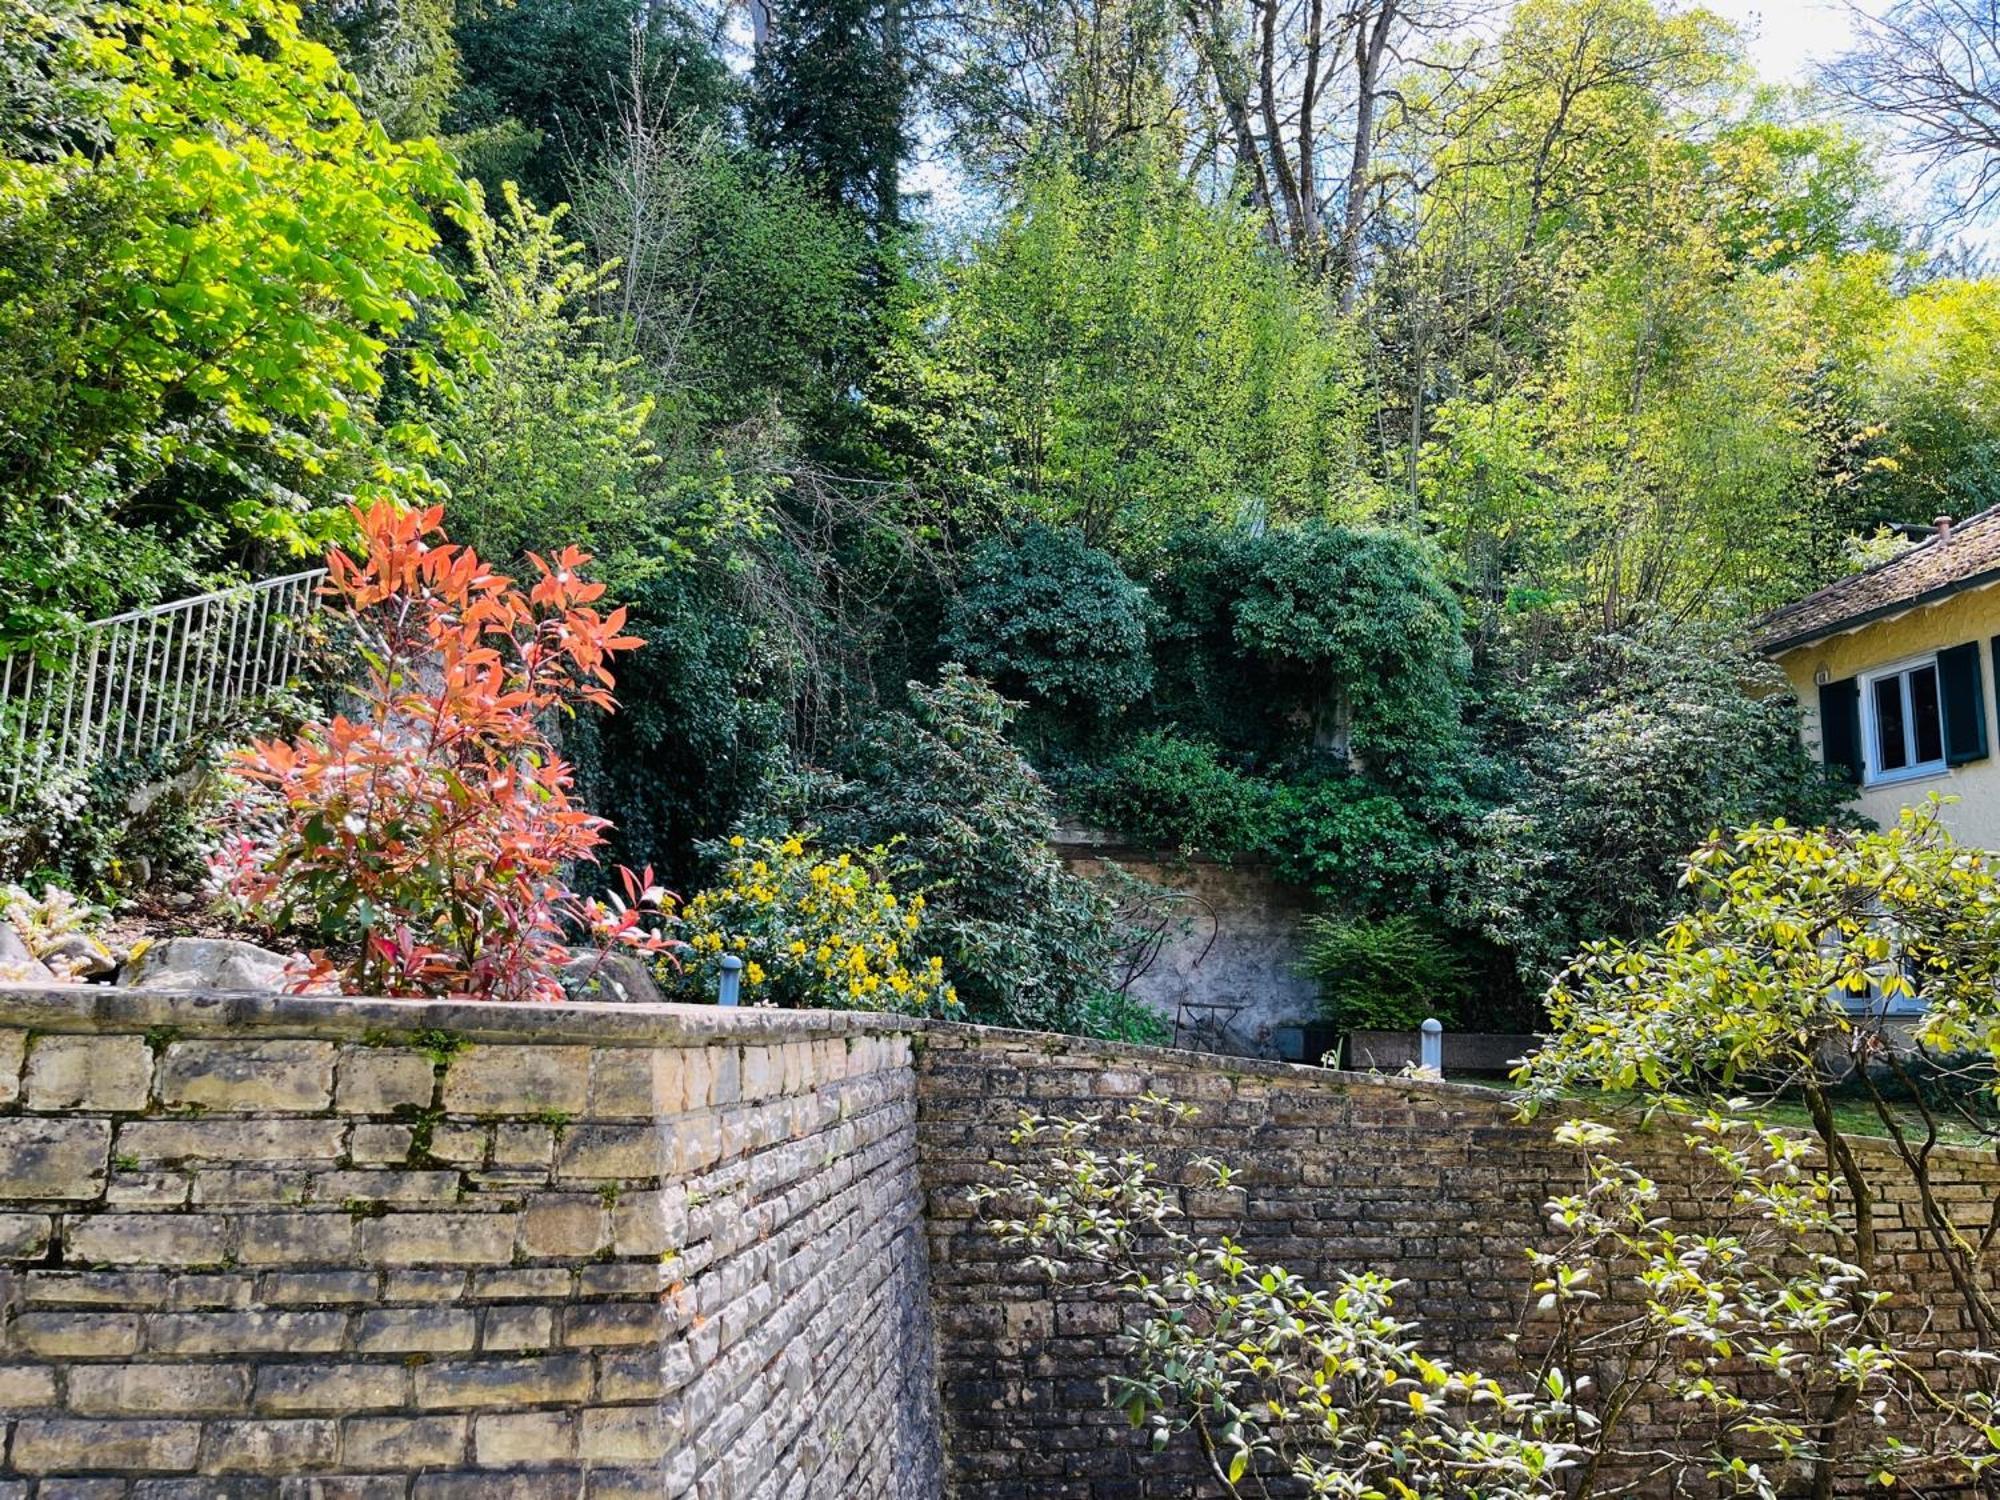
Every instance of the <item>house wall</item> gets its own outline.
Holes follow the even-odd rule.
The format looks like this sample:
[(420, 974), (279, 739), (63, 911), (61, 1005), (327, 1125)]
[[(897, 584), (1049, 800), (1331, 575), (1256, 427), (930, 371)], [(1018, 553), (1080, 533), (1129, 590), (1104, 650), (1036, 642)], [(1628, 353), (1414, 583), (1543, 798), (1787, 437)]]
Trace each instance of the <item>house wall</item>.
[(1958, 839), (1983, 848), (2000, 850), (2000, 725), (1997, 721), (1992, 638), (2000, 632), (2000, 587), (1961, 593), (1936, 605), (1789, 651), (1777, 659), (1804, 708), (1803, 737), (1815, 756), (1821, 752), (1817, 676), (1837, 680), (1906, 658), (1975, 640), (1980, 642), (1990, 753), (1986, 759), (1884, 787), (1862, 789), (1854, 805), (1881, 825), (1893, 824), (1905, 806), (1921, 805), (1931, 792), (1962, 799), (1943, 813), (1943, 821)]

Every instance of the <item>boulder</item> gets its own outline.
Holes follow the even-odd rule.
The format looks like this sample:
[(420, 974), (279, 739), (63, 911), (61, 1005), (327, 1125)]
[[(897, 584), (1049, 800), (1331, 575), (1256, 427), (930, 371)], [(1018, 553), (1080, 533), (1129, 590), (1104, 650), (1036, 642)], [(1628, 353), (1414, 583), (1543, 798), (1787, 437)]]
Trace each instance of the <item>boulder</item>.
[(218, 990), (273, 990), (285, 988), (289, 957), (244, 941), (193, 937), (173, 937), (154, 942), (136, 953), (118, 972), (117, 986), (173, 991)]
[(42, 962), (57, 974), (76, 979), (90, 979), (113, 974), (119, 966), (118, 958), (102, 942), (83, 933), (67, 933), (53, 940), (37, 955)]
[(0, 921), (0, 984), (45, 984), (61, 982), (54, 972), (34, 956), (11, 923)]
[(560, 976), (566, 993), (571, 1000), (608, 1003), (657, 1004), (664, 1002), (664, 997), (645, 962), (630, 953), (614, 953), (600, 956), (595, 950), (576, 950)]

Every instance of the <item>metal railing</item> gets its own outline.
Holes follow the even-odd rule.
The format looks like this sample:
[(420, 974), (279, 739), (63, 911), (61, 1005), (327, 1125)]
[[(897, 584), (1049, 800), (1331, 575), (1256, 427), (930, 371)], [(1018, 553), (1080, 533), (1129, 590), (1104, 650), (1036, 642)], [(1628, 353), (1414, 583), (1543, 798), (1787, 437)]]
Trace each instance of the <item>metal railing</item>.
[(47, 641), (22, 646), (0, 661), (0, 803), (14, 806), (24, 791), (105, 760), (143, 756), (189, 743), (243, 701), (262, 697), (285, 684), (300, 663), (305, 640), (303, 626), (319, 606), (322, 567), (92, 621)]

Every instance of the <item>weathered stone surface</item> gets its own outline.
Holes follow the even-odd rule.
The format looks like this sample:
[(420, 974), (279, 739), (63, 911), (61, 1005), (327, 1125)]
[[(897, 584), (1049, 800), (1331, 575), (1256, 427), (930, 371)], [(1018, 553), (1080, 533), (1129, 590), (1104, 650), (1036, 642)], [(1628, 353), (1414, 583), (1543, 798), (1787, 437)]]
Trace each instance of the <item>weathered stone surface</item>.
[(193, 1119), (147, 1119), (122, 1125), (119, 1134), (119, 1149), (141, 1162), (176, 1161), (213, 1162), (226, 1165), (285, 1162), (331, 1166), (337, 1163), (346, 1126), (343, 1121), (316, 1119)]
[(458, 1353), (472, 1350), (477, 1338), (477, 1318), (472, 1312), (452, 1307), (372, 1309), (358, 1316), (353, 1343), (357, 1352), (371, 1354)]
[(393, 1213), (385, 1217), (368, 1220), (361, 1225), (360, 1255), (365, 1263), (395, 1266), (412, 1265), (486, 1265), (509, 1260), (517, 1231), (518, 1215), (498, 1213)]
[(192, 937), (174, 937), (155, 942), (121, 968), (116, 983), (120, 987), (176, 992), (211, 991), (269, 991), (282, 989), (288, 958), (253, 944), (235, 940)]
[(578, 949), (561, 974), (564, 990), (572, 1000), (598, 1003), (661, 1004), (665, 998), (644, 961), (628, 953), (601, 954), (594, 950)]
[(122, 1421), (30, 1418), (17, 1422), (9, 1461), (22, 1474), (44, 1474), (83, 1471), (173, 1472), (193, 1469), (200, 1441), (202, 1425), (189, 1421), (142, 1420)]
[(258, 1411), (282, 1414), (345, 1414), (396, 1409), (408, 1403), (411, 1376), (405, 1367), (387, 1364), (313, 1364), (272, 1365), (257, 1372), (255, 1402)]
[(0, 984), (37, 984), (52, 985), (60, 982), (56, 974), (33, 955), (11, 923), (0, 921)]
[(202, 1453), (202, 1467), (215, 1474), (249, 1474), (292, 1475), (312, 1469), (333, 1467), (338, 1458), (338, 1427), (334, 1421), (321, 1419), (290, 1419), (214, 1423), (207, 1428)]
[(467, 1457), (469, 1418), (462, 1416), (360, 1418), (341, 1423), (343, 1462), (361, 1469), (390, 1468), (407, 1471), (454, 1465)]
[(478, 1116), (508, 1115), (529, 1116), (552, 1113), (575, 1116), (583, 1112), (588, 1100), (590, 1049), (585, 1047), (543, 1046), (476, 1046), (450, 1059), (443, 1086), (443, 1104), (447, 1113)]
[(102, 1119), (9, 1117), (0, 1119), (0, 1200), (90, 1200), (103, 1191), (112, 1134), (111, 1122)]
[(160, 1072), (160, 1100), (169, 1108), (193, 1106), (219, 1112), (305, 1112), (325, 1109), (331, 1100), (334, 1046), (326, 1042), (286, 1040), (258, 1041), (191, 1041), (174, 1043), (166, 1049)]
[(37, 1038), (28, 1051), (25, 1102), (30, 1109), (46, 1111), (69, 1110), (139, 1111), (147, 1108), (154, 1058), (143, 1036), (49, 1035)]
[(85, 933), (76, 932), (61, 935), (44, 947), (36, 956), (59, 978), (93, 979), (114, 973), (118, 967), (118, 958), (101, 942)]
[(342, 1112), (390, 1114), (400, 1110), (424, 1109), (431, 1104), (435, 1086), (435, 1069), (431, 1057), (417, 1050), (383, 1047), (353, 1046), (341, 1049), (335, 1103)]
[(103, 1265), (137, 1265), (180, 1268), (222, 1264), (228, 1252), (228, 1221), (221, 1216), (206, 1214), (106, 1214), (71, 1218), (64, 1232), (66, 1258), (73, 1263)]
[(45, 1253), (53, 1237), (54, 1220), (45, 1215), (33, 1214), (0, 1213), (0, 1261), (38, 1259)]
[(175, 1416), (236, 1413), (247, 1410), (251, 1381), (250, 1368), (245, 1365), (170, 1363), (121, 1365), (76, 1364), (68, 1373), (68, 1404), (77, 1413), (90, 1416)]

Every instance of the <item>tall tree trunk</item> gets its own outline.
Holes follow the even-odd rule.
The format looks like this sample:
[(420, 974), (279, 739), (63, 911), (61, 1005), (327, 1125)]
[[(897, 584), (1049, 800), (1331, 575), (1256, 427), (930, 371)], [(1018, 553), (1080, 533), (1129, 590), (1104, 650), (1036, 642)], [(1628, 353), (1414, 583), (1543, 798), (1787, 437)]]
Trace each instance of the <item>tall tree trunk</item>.
[(1356, 109), (1352, 156), (1347, 180), (1340, 253), (1341, 279), (1339, 306), (1344, 314), (1352, 311), (1358, 293), (1362, 263), (1362, 246), (1382, 68), (1388, 37), (1398, 18), (1399, 0), (1381, 0), (1380, 9), (1357, 27), (1355, 39)]

